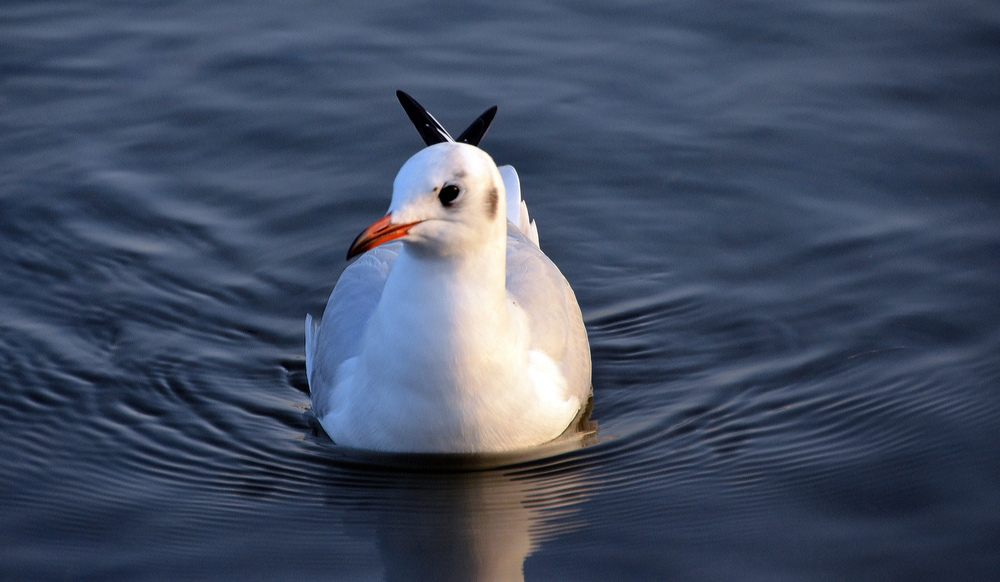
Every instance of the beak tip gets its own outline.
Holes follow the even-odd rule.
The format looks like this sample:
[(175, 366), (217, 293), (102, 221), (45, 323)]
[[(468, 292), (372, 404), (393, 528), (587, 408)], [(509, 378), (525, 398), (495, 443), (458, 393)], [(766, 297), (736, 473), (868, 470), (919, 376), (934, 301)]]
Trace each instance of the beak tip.
[(361, 233), (354, 241), (348, 250), (346, 257), (348, 261), (354, 257), (361, 254), (386, 242), (400, 238), (408, 234), (409, 230), (415, 223), (411, 223), (395, 225), (391, 224), (391, 215), (387, 215), (373, 224)]

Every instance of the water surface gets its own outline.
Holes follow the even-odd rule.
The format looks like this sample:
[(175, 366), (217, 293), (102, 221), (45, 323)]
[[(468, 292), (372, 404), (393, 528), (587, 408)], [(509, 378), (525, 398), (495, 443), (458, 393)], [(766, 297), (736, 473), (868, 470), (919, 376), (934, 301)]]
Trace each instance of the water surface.
[[(988, 580), (1000, 570), (1000, 221), (999, 15), (990, 2), (814, 2), (516, 2), (501, 10), (490, 5), (399, 2), (353, 10), (322, 2), (7, 2), (0, 10), (0, 412), (0, 578), (18, 580), (207, 579), (344, 580), (500, 577), (533, 580)], [(596, 442), (585, 448), (479, 468), (373, 463), (340, 450), (310, 426), (303, 356), (303, 316), (321, 312), (354, 236), (386, 211), (395, 171), (422, 145), (392, 93), (408, 90), (455, 132), (493, 103), (501, 109), (482, 146), (499, 162), (516, 166), (542, 244), (577, 291), (593, 347)]]

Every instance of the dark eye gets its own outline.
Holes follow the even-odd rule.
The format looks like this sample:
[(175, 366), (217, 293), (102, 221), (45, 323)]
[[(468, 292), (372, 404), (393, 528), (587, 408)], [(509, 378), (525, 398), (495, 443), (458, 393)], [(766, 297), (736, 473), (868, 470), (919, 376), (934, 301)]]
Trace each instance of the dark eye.
[(460, 195), (460, 189), (454, 185), (447, 185), (442, 187), (438, 195), (441, 202), (445, 207), (450, 206), (453, 201)]

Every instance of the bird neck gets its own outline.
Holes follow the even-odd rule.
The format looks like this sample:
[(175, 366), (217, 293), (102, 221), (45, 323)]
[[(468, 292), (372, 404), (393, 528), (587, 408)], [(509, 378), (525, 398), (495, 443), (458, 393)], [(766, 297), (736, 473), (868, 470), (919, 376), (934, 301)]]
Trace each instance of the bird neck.
[[(498, 242), (466, 254), (443, 257), (431, 257), (413, 252), (404, 245), (386, 281), (382, 296), (366, 332), (364, 354), (393, 354), (392, 361), (363, 362), (369, 374), (389, 384), (404, 385), (417, 392), (440, 392), (441, 397), (450, 391), (462, 391), (485, 382), (498, 385), (507, 384), (508, 370), (516, 368), (514, 360), (525, 355), (520, 323), (513, 320), (507, 300), (505, 284), (506, 237)], [(474, 370), (489, 378), (466, 378), (466, 370)]]
[[(506, 240), (504, 236), (499, 241), (491, 240), (481, 245), (472, 252), (441, 256), (423, 254), (404, 245), (387, 280), (379, 310), (388, 316), (388, 309), (402, 310), (420, 320), (434, 320), (446, 327), (475, 324), (485, 324), (493, 328), (507, 320), (505, 279)], [(401, 318), (397, 322), (405, 321), (405, 314), (393, 313), (392, 317)]]

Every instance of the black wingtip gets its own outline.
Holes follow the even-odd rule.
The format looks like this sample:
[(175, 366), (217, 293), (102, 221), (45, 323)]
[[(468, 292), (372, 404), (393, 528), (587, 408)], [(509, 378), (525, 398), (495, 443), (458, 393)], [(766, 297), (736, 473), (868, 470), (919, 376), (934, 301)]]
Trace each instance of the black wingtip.
[(482, 114), (458, 137), (456, 141), (474, 146), (478, 145), (488, 130), (497, 112), (497, 106), (494, 105)]
[(450, 141), (455, 141), (451, 136), (435, 118), (411, 96), (401, 90), (397, 90), (396, 95), (400, 103), (423, 140), (427, 146)]

